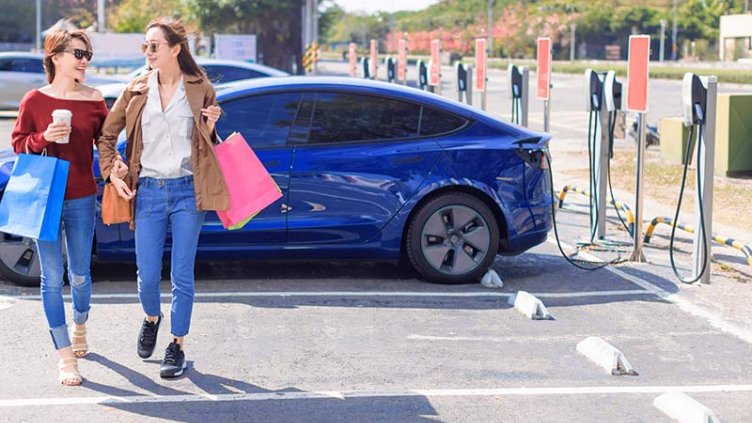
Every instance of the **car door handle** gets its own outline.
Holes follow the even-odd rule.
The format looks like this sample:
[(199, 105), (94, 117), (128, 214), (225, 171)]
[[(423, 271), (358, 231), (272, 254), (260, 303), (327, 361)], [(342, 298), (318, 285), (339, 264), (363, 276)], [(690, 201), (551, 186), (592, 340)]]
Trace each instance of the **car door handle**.
[(272, 161), (264, 162), (263, 164), (265, 168), (275, 167), (279, 166), (281, 162), (278, 160), (270, 160)]
[(415, 155), (415, 156), (406, 157), (394, 159), (393, 162), (396, 164), (407, 164), (418, 163), (422, 161), (423, 157), (419, 155)]

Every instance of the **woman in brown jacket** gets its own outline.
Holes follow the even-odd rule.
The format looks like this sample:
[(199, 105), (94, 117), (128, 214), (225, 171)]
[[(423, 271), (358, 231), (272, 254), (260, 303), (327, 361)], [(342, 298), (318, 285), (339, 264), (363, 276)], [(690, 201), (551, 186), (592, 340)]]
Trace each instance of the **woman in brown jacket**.
[[(102, 175), (113, 183), (122, 198), (135, 200), (131, 229), (135, 228), (138, 288), (140, 301), (145, 314), (137, 342), (137, 352), (142, 359), (150, 358), (154, 350), (162, 317), (160, 309), (160, 287), (162, 260), (168, 225), (172, 227), (171, 268), (172, 293), (171, 324), (172, 342), (167, 347), (160, 371), (161, 378), (173, 378), (182, 375), (186, 367), (183, 343), (189, 331), (194, 293), (194, 264), (199, 235), (206, 210), (223, 210), (229, 206), (228, 192), (213, 149), (213, 142), (216, 138), (215, 125), (221, 114), (213, 87), (190, 53), (185, 29), (179, 21), (161, 19), (148, 24), (142, 49), (151, 70), (131, 82), (115, 103), (105, 123), (98, 145)], [(127, 166), (114, 149), (117, 137), (124, 127), (127, 135)]]

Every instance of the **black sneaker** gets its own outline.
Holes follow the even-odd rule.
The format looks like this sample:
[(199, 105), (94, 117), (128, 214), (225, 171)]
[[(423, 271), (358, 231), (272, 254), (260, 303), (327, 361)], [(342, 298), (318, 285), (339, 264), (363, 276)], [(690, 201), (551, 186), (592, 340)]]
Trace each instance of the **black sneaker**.
[(179, 344), (173, 341), (174, 342), (170, 343), (165, 351), (165, 355), (160, 370), (160, 378), (175, 378), (181, 376), (186, 368), (187, 367), (185, 359), (185, 355)]
[(143, 359), (147, 359), (152, 355), (156, 345), (157, 337), (159, 328), (163, 315), (161, 314), (156, 322), (150, 322), (144, 319), (139, 335), (137, 345), (137, 354)]

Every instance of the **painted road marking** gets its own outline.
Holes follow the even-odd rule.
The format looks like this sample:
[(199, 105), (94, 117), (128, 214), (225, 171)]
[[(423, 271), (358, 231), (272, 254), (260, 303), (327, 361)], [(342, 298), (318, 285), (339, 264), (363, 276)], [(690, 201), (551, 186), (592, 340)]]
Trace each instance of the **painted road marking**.
[[(592, 333), (586, 334), (567, 335), (551, 336), (509, 336), (505, 337), (487, 336), (437, 336), (413, 334), (406, 337), (408, 340), (419, 341), (454, 342), (489, 342), (496, 343), (519, 342), (575, 342), (592, 335)], [(644, 340), (651, 336), (656, 338), (679, 337), (688, 337), (711, 336), (717, 335), (716, 331), (688, 331), (684, 332), (671, 332), (652, 335), (648, 333), (643, 333), (636, 335), (598, 335), (604, 339), (608, 339), (617, 338), (621, 341), (628, 340)]]
[(10, 399), (0, 400), (0, 408), (87, 405), (108, 405), (150, 403), (266, 401), (275, 400), (345, 399), (364, 398), (411, 397), (477, 397), (500, 396), (558, 396), (620, 394), (661, 394), (671, 391), (690, 393), (719, 393), (752, 392), (752, 385), (698, 385), (676, 386), (617, 386), (514, 388), (468, 389), (423, 389), (384, 391), (379, 390), (341, 391), (283, 392), (222, 394), (151, 395), (78, 397)]
[[(704, 308), (700, 307), (677, 294), (671, 293), (657, 286), (629, 274), (613, 266), (606, 266), (604, 269), (652, 293), (658, 297), (677, 306), (682, 310), (694, 316), (701, 318), (714, 327), (722, 331), (733, 335), (749, 343), (752, 343), (752, 331), (743, 327), (727, 321), (720, 315)], [(591, 254), (582, 251), (577, 254), (585, 259), (597, 262), (602, 262), (602, 260)], [(556, 245), (556, 239), (549, 237), (547, 241), (552, 245)], [(562, 247), (568, 249), (574, 249), (571, 245), (561, 242)]]

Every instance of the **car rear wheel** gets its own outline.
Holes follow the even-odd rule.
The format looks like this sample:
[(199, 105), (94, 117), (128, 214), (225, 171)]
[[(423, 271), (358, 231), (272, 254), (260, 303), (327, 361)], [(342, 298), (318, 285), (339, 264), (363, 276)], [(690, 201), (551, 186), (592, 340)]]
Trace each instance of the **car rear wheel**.
[(451, 193), (437, 197), (421, 207), (409, 223), (406, 246), (407, 254), (413, 267), (428, 281), (447, 284), (472, 283), (477, 282), (489, 268), (497, 254), (499, 241), (499, 229), (494, 215), (487, 205), (471, 195), (462, 193)]
[(39, 286), (40, 282), (41, 268), (35, 243), (32, 239), (13, 236), (5, 234), (0, 234), (0, 275), (4, 279), (10, 282), (18, 285), (32, 287)]

